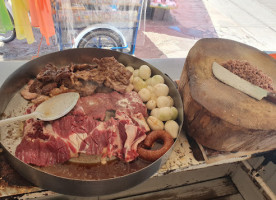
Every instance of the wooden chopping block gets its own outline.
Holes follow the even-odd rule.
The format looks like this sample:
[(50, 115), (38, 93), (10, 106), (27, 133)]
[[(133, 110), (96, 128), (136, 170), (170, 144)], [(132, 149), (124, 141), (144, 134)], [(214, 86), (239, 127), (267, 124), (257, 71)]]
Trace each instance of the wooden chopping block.
[(184, 125), (186, 132), (200, 144), (209, 148), (220, 151), (264, 151), (276, 149), (276, 105), (264, 100), (259, 101), (252, 98), (236, 89), (221, 82), (215, 78), (212, 72), (212, 64), (214, 61), (221, 63), (231, 60), (247, 60), (253, 65), (257, 67), (272, 78), (275, 86), (276, 82), (276, 61), (268, 55), (252, 47), (234, 41), (223, 39), (201, 39), (190, 50), (186, 60), (184, 66), (179, 83), (179, 89), (183, 99), (185, 120)]

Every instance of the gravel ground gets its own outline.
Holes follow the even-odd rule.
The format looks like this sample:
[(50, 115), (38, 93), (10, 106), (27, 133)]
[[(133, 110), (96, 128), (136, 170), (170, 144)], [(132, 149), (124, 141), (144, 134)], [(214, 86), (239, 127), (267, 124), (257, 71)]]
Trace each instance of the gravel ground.
[[(34, 38), (35, 36), (35, 42), (31, 44), (28, 44), (26, 40), (20, 40), (16, 39), (11, 42), (7, 43), (1, 43), (0, 41), (0, 60), (27, 60), (31, 59), (35, 56), (37, 56), (38, 50), (42, 35), (41, 34), (39, 29), (37, 28), (33, 28)], [(49, 47), (46, 43), (45, 39), (44, 37), (41, 43), (39, 56), (54, 52), (59, 50), (59, 46), (57, 45), (55, 37), (50, 38), (50, 43)]]

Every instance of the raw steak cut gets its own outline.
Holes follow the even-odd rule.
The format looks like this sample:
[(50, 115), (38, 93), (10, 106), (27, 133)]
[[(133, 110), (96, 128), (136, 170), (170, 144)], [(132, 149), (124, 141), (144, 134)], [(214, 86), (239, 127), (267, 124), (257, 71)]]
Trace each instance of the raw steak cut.
[[(80, 98), (74, 109), (67, 115), (57, 120), (50, 122), (45, 122), (31, 119), (26, 121), (24, 128), (24, 136), (21, 142), (16, 149), (16, 156), (26, 163), (42, 166), (49, 166), (58, 163), (62, 163), (74, 157), (78, 157), (79, 153), (91, 155), (98, 155), (104, 158), (115, 156), (127, 162), (131, 162), (138, 156), (137, 149), (137, 145), (146, 138), (145, 133), (150, 130), (145, 120), (147, 113), (146, 107), (136, 92), (132, 92), (124, 94), (120, 94), (116, 91), (111, 93), (97, 93), (91, 96), (84, 97)], [(105, 121), (106, 116), (106, 112), (111, 110), (115, 111), (115, 115), (109, 119)], [(32, 106), (27, 112), (31, 112), (36, 107)]]

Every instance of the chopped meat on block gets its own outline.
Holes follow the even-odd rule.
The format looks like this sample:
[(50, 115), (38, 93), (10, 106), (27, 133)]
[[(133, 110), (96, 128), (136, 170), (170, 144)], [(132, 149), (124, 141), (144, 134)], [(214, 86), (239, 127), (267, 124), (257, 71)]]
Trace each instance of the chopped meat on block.
[(271, 92), (273, 92), (275, 89), (273, 85), (273, 81), (271, 77), (270, 77), (261, 70), (247, 61), (239, 60), (230, 60), (222, 64), (222, 66), (243, 79), (244, 79), (255, 85), (256, 85), (262, 88)]

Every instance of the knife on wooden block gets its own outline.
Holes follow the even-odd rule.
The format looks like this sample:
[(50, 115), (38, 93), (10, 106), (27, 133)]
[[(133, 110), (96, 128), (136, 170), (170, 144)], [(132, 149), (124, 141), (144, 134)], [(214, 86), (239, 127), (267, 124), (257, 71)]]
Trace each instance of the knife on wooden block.
[(213, 62), (212, 69), (214, 75), (217, 79), (226, 84), (241, 91), (246, 94), (258, 100), (260, 100), (264, 98), (269, 101), (275, 104), (276, 104), (276, 93), (270, 92), (255, 85), (241, 78), (228, 70), (222, 66), (215, 62)]

